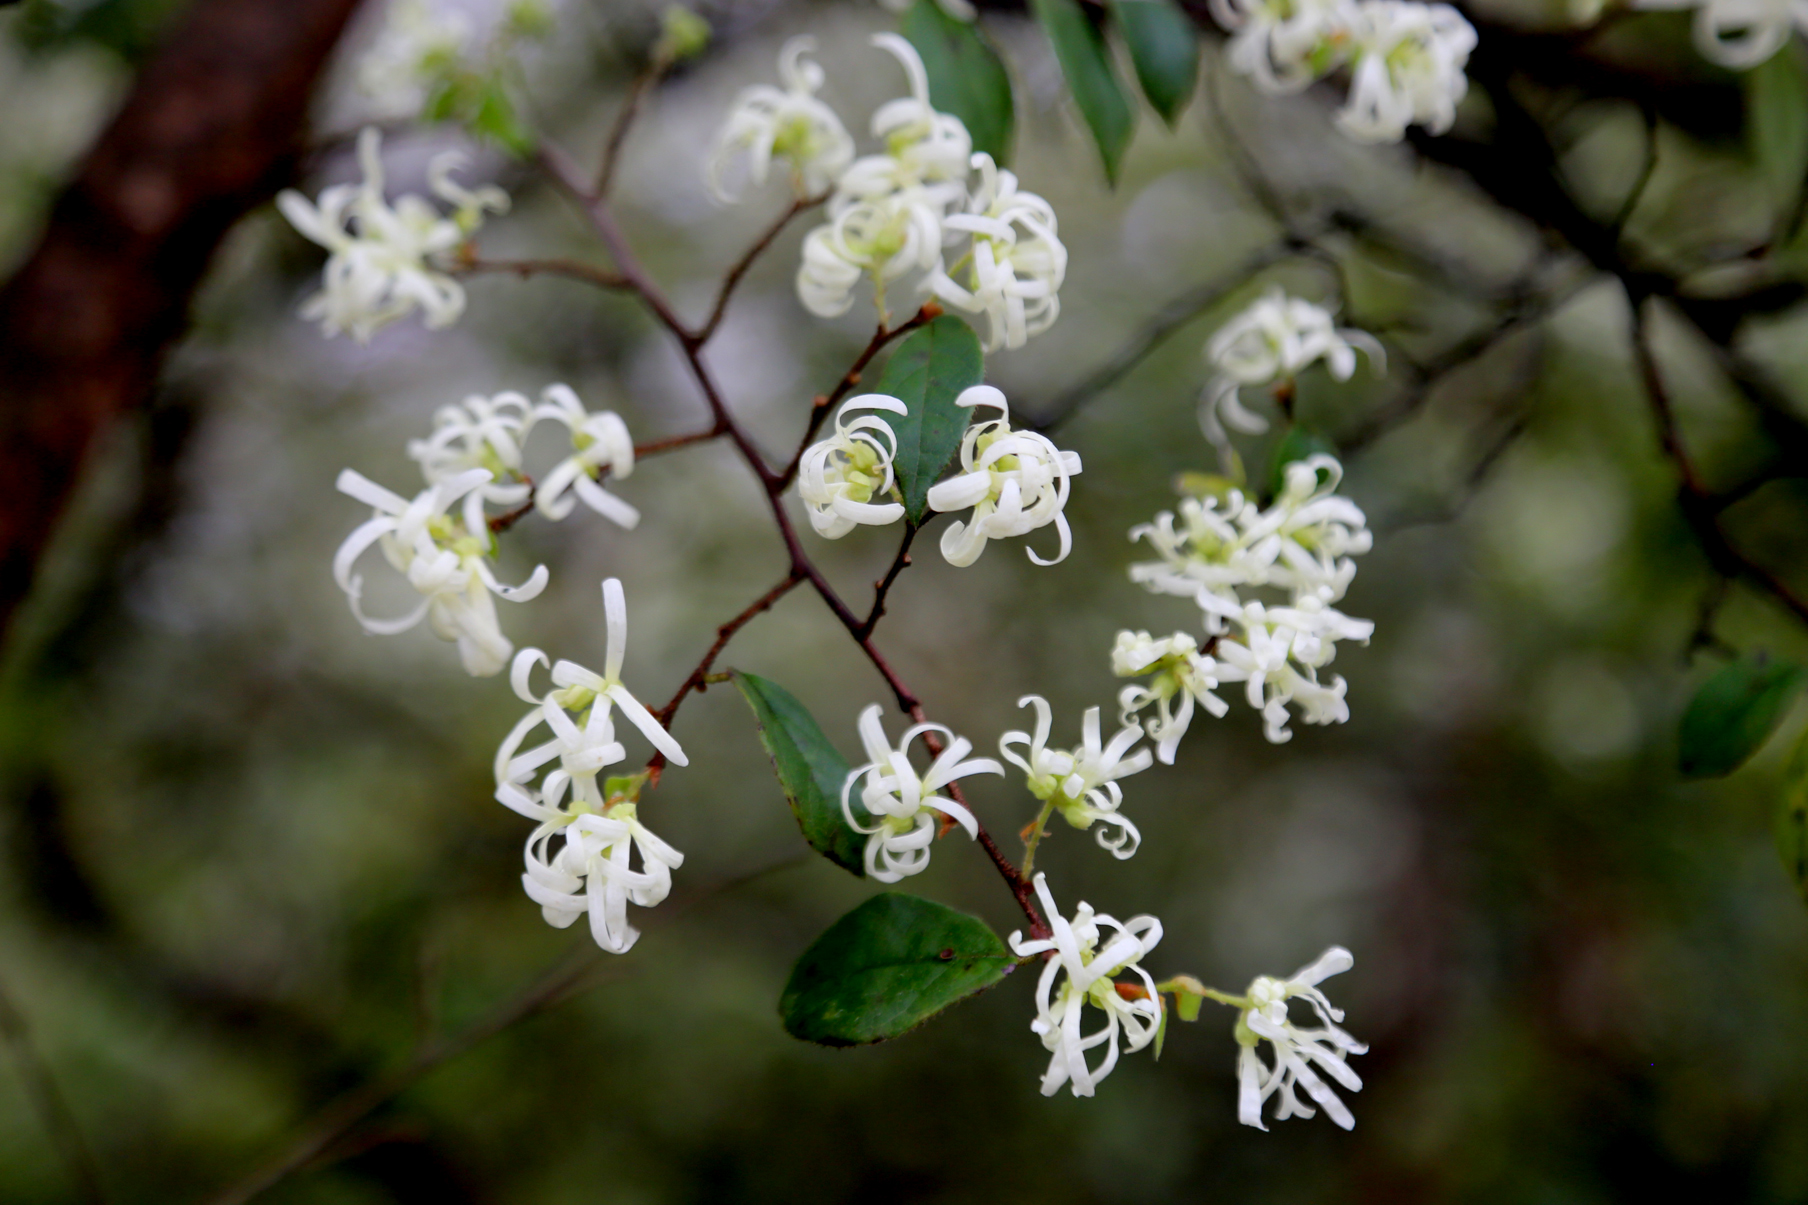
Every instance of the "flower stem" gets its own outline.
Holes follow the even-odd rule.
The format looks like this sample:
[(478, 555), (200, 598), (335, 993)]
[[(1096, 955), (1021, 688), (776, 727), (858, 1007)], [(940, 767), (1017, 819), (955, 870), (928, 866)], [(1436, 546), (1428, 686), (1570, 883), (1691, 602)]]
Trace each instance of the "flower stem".
[(1051, 818), (1054, 807), (1054, 798), (1051, 794), (1050, 800), (1045, 801), (1033, 824), (1033, 828), (1026, 840), (1026, 846), (1021, 873), (1027, 879), (1032, 875), (1035, 856), (1046, 825)]

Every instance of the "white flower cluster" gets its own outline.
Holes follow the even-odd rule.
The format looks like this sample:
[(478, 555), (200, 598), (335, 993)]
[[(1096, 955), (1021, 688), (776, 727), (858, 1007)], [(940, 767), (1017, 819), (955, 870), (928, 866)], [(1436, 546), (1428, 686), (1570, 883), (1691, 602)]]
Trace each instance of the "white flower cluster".
[(1336, 327), (1331, 312), (1327, 308), (1287, 294), (1277, 286), (1225, 323), (1208, 341), (1203, 352), (1214, 373), (1202, 397), (1199, 418), (1208, 439), (1222, 450), (1228, 443), (1224, 425), (1252, 435), (1268, 430), (1268, 420), (1244, 408), (1239, 395), (1243, 388), (1288, 384), (1310, 365), (1322, 359), (1334, 380), (1348, 381), (1355, 372), (1357, 349), (1365, 353), (1377, 374), (1385, 369), (1385, 353), (1378, 341), (1362, 330)]
[[(1067, 258), (1052, 207), (1041, 196), (1021, 190), (1013, 173), (999, 168), (987, 153), (973, 153), (971, 137), (958, 117), (936, 111), (930, 100), (926, 70), (914, 47), (898, 34), (880, 33), (872, 43), (896, 57), (906, 72), (911, 94), (880, 106), (871, 120), (872, 133), (885, 150), (853, 160), (853, 143), (839, 117), (815, 96), (824, 79), (820, 68), (801, 57), (815, 45), (804, 38), (789, 41), (779, 59), (785, 90), (760, 85), (743, 91), (718, 137), (707, 174), (713, 190), (725, 201), (735, 196), (722, 182), (734, 165), (744, 160), (746, 177), (761, 184), (774, 157), (788, 159), (799, 196), (817, 195), (832, 185), (826, 223), (806, 235), (797, 282), (800, 299), (813, 314), (830, 318), (848, 312), (861, 279), (871, 277), (882, 322), (886, 285), (912, 273), (922, 273), (922, 287), (948, 305), (987, 318), (987, 350), (1018, 347), (1056, 321)], [(949, 264), (948, 255), (965, 238), (966, 250)]]
[(1251, 78), (1260, 90), (1273, 94), (1296, 92), (1340, 68), (1350, 70), (1350, 91), (1334, 121), (1350, 138), (1365, 142), (1399, 141), (1415, 123), (1438, 135), (1454, 123), (1456, 105), (1468, 89), (1464, 69), (1477, 41), (1474, 27), (1451, 5), (1410, 0), (1211, 0), (1212, 14), (1225, 29), (1234, 31), (1227, 53), (1232, 69)]
[[(1011, 429), (1006, 396), (993, 386), (977, 385), (964, 390), (955, 400), (962, 409), (996, 409), (1000, 417), (970, 424), (962, 440), (958, 474), (929, 488), (926, 503), (937, 512), (972, 509), (968, 518), (950, 523), (939, 545), (947, 562), (960, 568), (974, 564), (990, 540), (1023, 536), (1052, 523), (1060, 540), (1055, 558), (1044, 559), (1028, 548), (1025, 553), (1038, 565), (1053, 565), (1065, 559), (1071, 549), (1071, 533), (1064, 514), (1072, 477), (1082, 468), (1078, 454), (1058, 449), (1040, 433)], [(893, 468), (897, 448), (894, 429), (873, 413), (850, 418), (850, 412), (865, 410), (907, 415), (909, 409), (901, 400), (882, 394), (865, 394), (850, 399), (839, 408), (832, 433), (806, 449), (799, 463), (799, 491), (814, 529), (826, 538), (839, 538), (860, 525), (887, 525), (903, 518), (906, 510), (897, 497)]]
[(1788, 40), (1793, 28), (1808, 31), (1808, 0), (1633, 0), (1633, 8), (1652, 10), (1695, 10), (1693, 33), (1698, 48), (1705, 58), (1731, 70), (1748, 70), (1771, 58)]
[[(1354, 558), (1373, 546), (1364, 515), (1354, 503), (1336, 493), (1342, 468), (1333, 457), (1319, 454), (1286, 466), (1284, 488), (1266, 509), (1232, 488), (1220, 496), (1182, 499), (1177, 514), (1165, 511), (1131, 531), (1132, 540), (1146, 540), (1160, 559), (1131, 565), (1130, 578), (1155, 593), (1191, 597), (1201, 609), (1209, 648), (1199, 651), (1188, 636), (1154, 642), (1146, 633), (1121, 633), (1112, 660), (1119, 676), (1154, 675), (1147, 685), (1126, 688), (1119, 698), (1126, 720), (1153, 701), (1160, 712), (1144, 723), (1169, 758), (1192, 712), (1189, 702), (1172, 712), (1168, 702), (1183, 695), (1217, 712), (1220, 707), (1210, 690), (1222, 682), (1245, 682), (1249, 704), (1261, 712), (1270, 742), (1290, 740), (1288, 706), (1296, 706), (1307, 723), (1346, 722), (1345, 682), (1339, 675), (1321, 683), (1317, 672), (1333, 660), (1338, 640), (1368, 641), (1373, 622), (1348, 617), (1336, 609), (1355, 574)], [(1249, 595), (1266, 587), (1284, 595), (1272, 605)]]
[[(438, 636), (457, 643), (466, 671), (479, 677), (499, 674), (514, 649), (501, 632), (491, 595), (518, 602), (530, 601), (545, 588), (549, 572), (541, 565), (521, 587), (501, 586), (487, 564), (496, 548), (486, 504), (515, 508), (529, 502), (550, 518), (563, 519), (580, 500), (627, 529), (638, 523), (638, 511), (597, 483), (604, 473), (623, 478), (633, 470), (634, 450), (625, 425), (613, 412), (587, 412), (570, 387), (556, 383), (545, 389), (537, 406), (517, 392), (472, 396), (437, 410), (429, 438), (410, 441), (407, 454), (419, 464), (428, 488), (410, 502), (347, 468), (339, 477), (338, 490), (373, 507), (376, 514), (346, 537), (334, 559), (334, 577), (349, 598), (353, 614), (368, 633), (386, 635), (407, 631), (425, 618)], [(352, 571), (356, 562), (372, 544), (423, 598), (416, 611), (395, 620), (372, 619), (361, 610), (363, 578)], [(540, 421), (557, 422), (570, 430), (572, 451), (536, 485), (523, 471), (523, 450), (530, 431)], [(457, 517), (449, 510), (461, 503)]]
[(378, 329), (420, 308), (427, 328), (440, 329), (456, 321), (466, 304), (463, 288), (446, 273), (451, 255), (480, 228), (485, 212), (506, 213), (510, 198), (494, 185), (469, 191), (452, 180), (451, 172), (465, 161), (457, 151), (435, 156), (427, 172), (433, 193), (453, 207), (447, 217), (424, 198), (406, 193), (392, 205), (385, 199), (380, 133), (369, 126), (358, 137), (357, 154), (364, 176), (362, 183), (335, 185), (323, 191), (316, 205), (294, 190), (285, 190), (276, 198), (279, 209), (300, 233), (329, 251), (321, 290), (302, 303), (301, 316), (318, 321), (328, 338), (344, 331), (366, 343)]
[[(627, 635), (625, 597), (618, 578), (602, 582), (607, 630), (605, 669), (601, 675), (564, 659), (551, 666), (552, 689), (537, 697), (529, 686), (534, 666), (549, 663), (540, 649), (524, 649), (514, 657), (510, 681), (517, 695), (534, 706), (501, 743), (494, 762), (497, 801), (538, 823), (526, 842), (523, 887), (550, 925), (564, 929), (587, 912), (594, 940), (606, 952), (625, 953), (640, 935), (625, 917), (628, 902), (644, 908), (658, 905), (670, 891), (672, 870), (682, 865), (683, 855), (648, 830), (638, 819), (635, 783), (620, 797), (597, 783), (599, 772), (626, 759), (625, 747), (616, 739), (612, 713), (616, 707), (671, 764), (688, 765), (683, 749), (620, 680)], [(545, 724), (551, 739), (524, 751), (520, 748), (529, 734)]]
[[(1006, 732), (1000, 739), (1001, 754), (1025, 772), (1028, 791), (1048, 808), (1059, 812), (1069, 824), (1082, 831), (1101, 821), (1097, 843), (1121, 860), (1133, 856), (1141, 842), (1140, 832), (1133, 823), (1119, 813), (1123, 793), (1116, 780), (1147, 770), (1153, 760), (1150, 750), (1131, 750), (1142, 739), (1142, 728), (1126, 722), (1107, 744), (1101, 744), (1100, 709), (1092, 706), (1082, 714), (1082, 745), (1071, 750), (1050, 749), (1047, 744), (1052, 724), (1051, 708), (1043, 697), (1032, 695), (1019, 699), (1019, 707), (1033, 706), (1037, 717), (1034, 733)], [(1012, 752), (1013, 746), (1024, 746), (1024, 757)]]
[[(883, 708), (873, 703), (862, 712), (857, 726), (869, 761), (850, 772), (842, 787), (841, 806), (849, 826), (869, 837), (864, 853), (865, 873), (879, 882), (891, 883), (924, 870), (930, 861), (929, 847), (938, 834), (937, 812), (962, 826), (970, 837), (977, 837), (977, 821), (968, 808), (937, 793), (960, 778), (980, 773), (1003, 774), (1002, 766), (992, 758), (966, 758), (973, 745), (943, 725), (925, 722), (907, 729), (894, 749), (885, 735), (880, 717)], [(909, 759), (909, 745), (915, 740), (934, 736), (943, 747), (927, 771), (919, 776)], [(855, 817), (851, 794), (855, 782), (861, 782), (860, 798), (867, 820)]]
[[(1301, 1087), (1344, 1130), (1354, 1129), (1354, 1118), (1347, 1107), (1315, 1072), (1314, 1065), (1351, 1092), (1361, 1090), (1361, 1080), (1347, 1064), (1346, 1055), (1366, 1053), (1367, 1049), (1334, 1023), (1342, 1021), (1345, 1014), (1332, 1006), (1317, 986), (1323, 979), (1349, 970), (1354, 957), (1343, 947), (1333, 947), (1286, 980), (1263, 976), (1252, 981), (1234, 1029), (1238, 1044), (1239, 1122), (1263, 1130), (1261, 1109), (1271, 1096), (1279, 1097), (1273, 1116), (1279, 1121), (1293, 1116), (1312, 1117), (1316, 1111), (1298, 1100), (1294, 1088)], [(1304, 998), (1323, 1023), (1319, 1028), (1301, 1028), (1289, 1020), (1288, 1000)], [(1264, 1065), (1257, 1050), (1264, 1039), (1272, 1045), (1275, 1061), (1273, 1068)]]

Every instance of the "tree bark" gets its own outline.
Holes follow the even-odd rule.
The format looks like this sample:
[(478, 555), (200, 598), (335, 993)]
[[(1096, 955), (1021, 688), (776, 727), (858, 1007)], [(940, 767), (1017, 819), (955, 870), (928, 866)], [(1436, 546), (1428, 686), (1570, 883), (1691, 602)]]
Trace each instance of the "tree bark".
[(70, 496), (89, 448), (109, 420), (149, 399), (165, 353), (186, 328), (191, 298), (216, 248), (237, 219), (269, 197), (294, 169), (314, 85), (358, 0), (197, 0), (142, 71), (122, 108), (57, 201), (37, 250), (0, 292), (0, 633), (31, 587), (37, 562)]

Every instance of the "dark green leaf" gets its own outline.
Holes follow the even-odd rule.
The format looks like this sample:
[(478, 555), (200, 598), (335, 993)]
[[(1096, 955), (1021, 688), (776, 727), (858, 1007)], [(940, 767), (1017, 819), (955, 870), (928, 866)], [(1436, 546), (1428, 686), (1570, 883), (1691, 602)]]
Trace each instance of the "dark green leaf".
[(516, 106), (499, 78), (487, 82), (482, 91), (477, 109), (470, 122), (473, 133), (489, 140), (518, 156), (526, 156), (532, 152), (535, 144), (532, 134), (520, 120)]
[(1786, 44), (1783, 49), (1743, 75), (1747, 114), (1746, 131), (1751, 150), (1778, 209), (1787, 212), (1793, 208), (1808, 173), (1808, 76), (1795, 46)]
[(1200, 59), (1199, 36), (1190, 19), (1170, 0), (1112, 0), (1111, 11), (1130, 51), (1135, 70), (1145, 96), (1169, 126), (1173, 126), (1193, 94), (1198, 75)]
[[(864, 876), (863, 855), (866, 837), (849, 826), (841, 809), (841, 790), (852, 767), (829, 742), (808, 710), (792, 695), (774, 682), (736, 670), (733, 678), (756, 716), (762, 742), (772, 761), (782, 789), (807, 842), (822, 855), (858, 876)], [(865, 812), (857, 798), (852, 801), (858, 815)]]
[(1808, 902), (1808, 732), (1797, 743), (1786, 772), (1783, 791), (1776, 814), (1776, 839), (1779, 853), (1792, 883), (1804, 900)]
[(1692, 778), (1714, 777), (1730, 773), (1756, 752), (1774, 730), (1804, 680), (1802, 670), (1791, 664), (1768, 660), (1761, 656), (1741, 658), (1718, 671), (1698, 689), (1683, 715), (1680, 728), (1680, 771)]
[(1135, 112), (1111, 62), (1109, 50), (1099, 30), (1087, 18), (1077, 0), (1032, 0), (1032, 9), (1048, 35), (1071, 92), (1100, 150), (1108, 182), (1115, 185), (1122, 155), (1129, 144), (1134, 129)]
[(954, 404), (963, 390), (983, 380), (983, 355), (977, 336), (962, 319), (944, 314), (906, 338), (892, 354), (874, 390), (902, 400), (910, 411), (906, 415), (882, 414), (898, 438), (894, 469), (910, 523), (921, 523), (927, 512), (927, 492), (957, 453), (972, 412)]
[(1288, 428), (1276, 445), (1271, 459), (1267, 481), (1267, 496), (1271, 498), (1279, 494), (1285, 482), (1285, 470), (1288, 465), (1320, 453), (1337, 456), (1337, 449), (1328, 437), (1309, 427), (1295, 423)]
[(780, 999), (780, 1011), (786, 1030), (800, 1039), (832, 1046), (866, 1044), (900, 1036), (949, 1006), (998, 982), (1015, 963), (999, 938), (981, 921), (937, 903), (896, 892), (877, 895), (841, 918), (817, 938), (797, 962)]
[(1014, 106), (1010, 81), (1001, 60), (975, 24), (960, 21), (946, 14), (934, 0), (917, 0), (903, 16), (900, 25), (903, 36), (915, 47), (924, 62), (933, 106), (962, 119), (972, 138), (974, 150), (987, 152), (1001, 165), (1008, 161), (1014, 126)]

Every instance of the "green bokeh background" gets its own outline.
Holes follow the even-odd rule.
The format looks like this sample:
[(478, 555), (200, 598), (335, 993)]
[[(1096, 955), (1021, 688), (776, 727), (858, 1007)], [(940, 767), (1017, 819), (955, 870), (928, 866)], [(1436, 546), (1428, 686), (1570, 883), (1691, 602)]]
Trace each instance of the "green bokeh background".
[[(1347, 205), (1437, 271), (1370, 240), (1331, 236), (1342, 270), (1290, 259), (1191, 322), (1057, 432), (1085, 461), (1070, 506), (1074, 555), (1038, 570), (1010, 543), (955, 571), (926, 547), (900, 583), (878, 641), (938, 718), (985, 747), (1027, 720), (1019, 695), (1046, 694), (1068, 740), (1085, 705), (1111, 705), (1108, 647), (1119, 628), (1188, 629), (1194, 608), (1131, 586), (1126, 530), (1172, 502), (1175, 473), (1212, 466), (1194, 419), (1204, 337), (1269, 282), (1330, 302), (1397, 352), (1389, 377), (1302, 381), (1300, 416), (1344, 437), (1412, 391), (1406, 367), (1489, 323), (1490, 303), (1525, 273), (1565, 300), (1548, 321), (1507, 340), (1348, 457), (1346, 487), (1378, 532), (1346, 602), (1377, 634), (1340, 655), (1353, 718), (1270, 747), (1248, 708), (1196, 721), (1177, 761), (1125, 784), (1143, 851), (1122, 864), (1063, 828), (1040, 855), (1061, 898), (1165, 923), (1151, 966), (1234, 990), (1344, 943), (1357, 964), (1328, 988), (1369, 1052), (1350, 1135), (1317, 1118), (1259, 1132), (1236, 1125), (1230, 1012), (1171, 1030), (1163, 1060), (1127, 1056), (1093, 1100), (1039, 1097), (1031, 976), (1020, 974), (895, 1044), (833, 1052), (785, 1037), (774, 1009), (790, 965), (815, 934), (875, 889), (802, 850), (741, 700), (726, 686), (687, 703), (674, 730), (692, 756), (642, 806), (643, 819), (686, 854), (674, 897), (584, 991), (438, 1068), (269, 1202), (718, 1202), (1513, 1201), (1808, 1200), (1808, 918), (1771, 845), (1770, 818), (1798, 712), (1754, 763), (1722, 782), (1678, 782), (1674, 727), (1690, 692), (1723, 658), (1689, 645), (1715, 577), (1689, 535), (1626, 347), (1626, 303), (1450, 177), (1335, 135), (1327, 94), (1268, 100), (1212, 70), (1205, 83), (1282, 194), (1302, 210)], [(0, 975), (120, 1203), (200, 1201), (274, 1155), (335, 1095), (404, 1064), (423, 1034), (459, 1032), (589, 939), (546, 927), (517, 885), (526, 822), (490, 800), (489, 759), (522, 708), (502, 680), (472, 680), (428, 633), (366, 639), (328, 575), (329, 556), (362, 511), (330, 488), (342, 466), (412, 491), (404, 446), (448, 400), (564, 380), (647, 439), (698, 427), (705, 411), (675, 352), (631, 302), (563, 280), (472, 279), (466, 318), (443, 333), (401, 322), (362, 348), (296, 318), (322, 257), (266, 208), (223, 248), (154, 409), (112, 434), (7, 649), (0, 710)], [(1010, 14), (989, 19), (1018, 83), (1018, 173), (1055, 205), (1072, 259), (1059, 325), (987, 370), (1027, 416), (1102, 363), (1167, 299), (1231, 269), (1278, 233), (1240, 179), (1209, 106), (1196, 102), (1171, 133), (1145, 111), (1116, 192), (1107, 191), (1039, 31)], [(582, 510), (562, 525), (525, 521), (503, 551), (505, 581), (544, 560), (555, 584), (539, 602), (500, 608), (514, 641), (599, 665), (603, 575), (627, 584), (632, 689), (663, 700), (726, 619), (783, 573), (782, 551), (730, 449), (709, 445), (644, 462), (619, 488), (646, 516), (629, 534)], [(901, 82), (864, 36), (893, 20), (875, 5), (752, 4), (712, 8), (717, 45), (657, 93), (630, 141), (619, 184), (623, 223), (687, 315), (783, 200), (777, 189), (723, 211), (701, 184), (706, 141), (738, 88), (767, 79), (784, 37), (810, 29), (850, 128)], [(19, 261), (54, 186), (130, 80), (133, 39), (38, 3), (6, 18), (0, 94), (32, 99), (70, 129), (0, 132), (0, 256)], [(776, 450), (864, 342), (872, 314), (813, 320), (792, 293), (800, 225), (752, 273), (709, 357), (738, 412)], [(1629, 235), (1666, 255), (1749, 242), (1767, 218), (1760, 180), (1740, 148), (1671, 134)], [(556, 43), (527, 64), (539, 123), (569, 148), (596, 148), (653, 22), (649, 9), (573, 3)], [(793, 690), (851, 756), (856, 713), (884, 687), (803, 590), (738, 636), (725, 660)], [(1738, 481), (1766, 446), (1701, 349), (1659, 327), (1685, 434), (1712, 484)], [(566, 203), (518, 165), (482, 151), (469, 175), (508, 185), (517, 207), (482, 233), (484, 254), (601, 256)], [(1643, 124), (1632, 109), (1593, 104), (1562, 116), (1572, 187), (1607, 215), (1640, 172)], [(0, 1062), (0, 1201), (76, 1199), (14, 1061)], [(1727, 513), (1736, 540), (1803, 588), (1802, 483), (1779, 480)], [(956, 835), (908, 888), (1012, 929), (1016, 913), (982, 856)], [(1731, 647), (1808, 658), (1806, 635), (1766, 598), (1733, 586), (1714, 629)], [(808, 546), (852, 599), (890, 560), (889, 532)], [(1800, 392), (1808, 389), (1798, 316), (1748, 331), (1746, 345)], [(971, 798), (1007, 845), (1034, 805), (1016, 780), (979, 780)], [(416, 190), (444, 131), (390, 139), (391, 192)], [(1635, 24), (1659, 54), (1686, 55), (1686, 19), (1666, 14)], [(321, 129), (355, 123), (356, 95), (337, 82), (322, 95)], [(323, 155), (309, 192), (356, 171), (343, 149)]]

